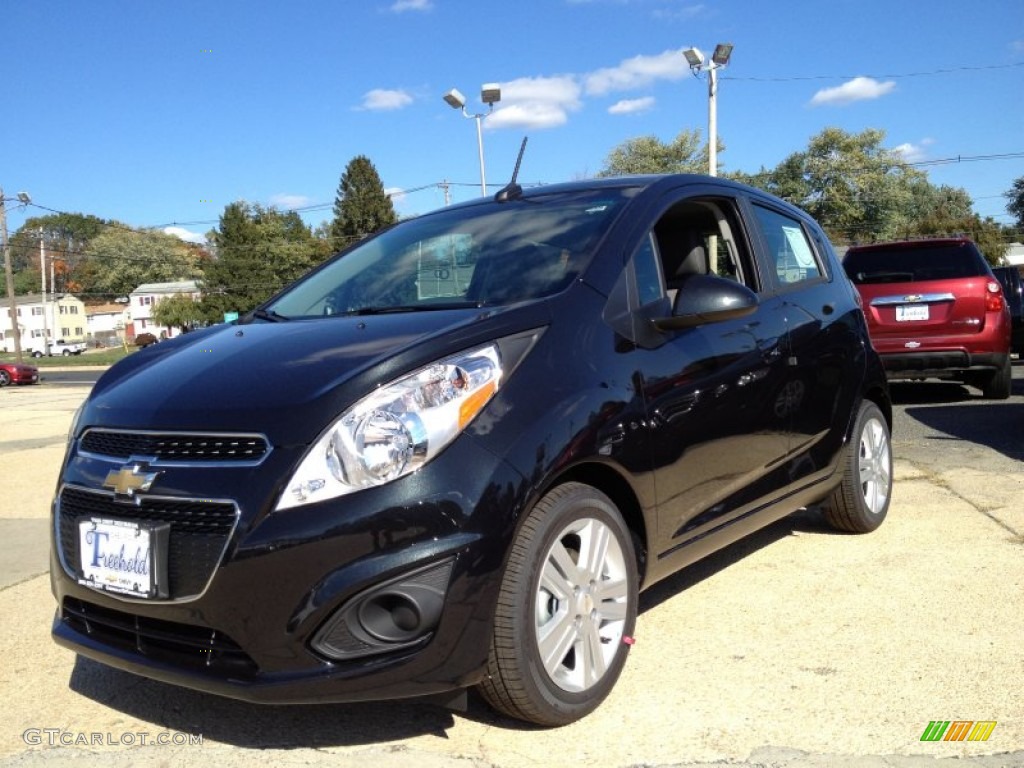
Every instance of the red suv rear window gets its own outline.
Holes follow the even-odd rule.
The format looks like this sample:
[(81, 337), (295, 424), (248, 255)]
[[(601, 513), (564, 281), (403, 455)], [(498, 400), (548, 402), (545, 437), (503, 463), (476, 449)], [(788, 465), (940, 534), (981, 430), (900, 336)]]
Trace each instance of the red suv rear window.
[(914, 282), (981, 276), (987, 274), (983, 258), (968, 244), (949, 244), (943, 245), (901, 246), (858, 249), (848, 252), (842, 264), (851, 281), (856, 284)]

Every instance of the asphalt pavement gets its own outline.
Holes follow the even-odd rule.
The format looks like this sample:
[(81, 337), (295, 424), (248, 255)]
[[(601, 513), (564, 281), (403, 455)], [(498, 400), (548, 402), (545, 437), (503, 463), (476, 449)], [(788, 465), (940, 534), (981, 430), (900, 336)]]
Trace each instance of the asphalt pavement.
[[(263, 762), (280, 766), (377, 764), (383, 768), (566, 766), (775, 766), (782, 768), (877, 766), (1024, 766), (1024, 644), (1024, 503), (1024, 367), (1016, 365), (1013, 398), (996, 404), (959, 385), (899, 385), (894, 442), (896, 485), (888, 521), (868, 536), (839, 535), (824, 527), (814, 510), (803, 510), (645, 592), (633, 649), (622, 678), (605, 705), (583, 721), (560, 729), (536, 729), (496, 716), (474, 697), (464, 714), (413, 702), (277, 707), (261, 707), (166, 686), (80, 659), (51, 643), (49, 629), (55, 607), (46, 574), (48, 513), (72, 413), (88, 391), (88, 384), (44, 384), (0, 390), (0, 648), (0, 697), (6, 710), (0, 729), (0, 766), (204, 766), (214, 761), (225, 768)], [(996, 722), (987, 741), (921, 741), (931, 721)]]

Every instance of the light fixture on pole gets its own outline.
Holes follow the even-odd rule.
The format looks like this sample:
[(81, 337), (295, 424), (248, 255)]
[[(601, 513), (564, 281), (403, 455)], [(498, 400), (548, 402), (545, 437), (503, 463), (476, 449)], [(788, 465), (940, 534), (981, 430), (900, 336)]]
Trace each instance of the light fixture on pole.
[(466, 110), (466, 100), (461, 92), (453, 88), (444, 94), (443, 98), (453, 109), (460, 109), (464, 117), (476, 120), (481, 186), (481, 196), (486, 196), (486, 183), (482, 133), (482, 120), (492, 113), (494, 104), (501, 100), (500, 84), (494, 83), (486, 83), (481, 88), (481, 101), (488, 106), (487, 112), (471, 114)]
[(710, 62), (706, 61), (703, 53), (697, 48), (688, 48), (682, 52), (694, 75), (698, 77), (701, 72), (708, 72), (709, 96), (708, 139), (709, 175), (717, 177), (717, 110), (716, 106), (717, 92), (717, 70), (726, 66), (730, 59), (733, 48), (732, 43), (719, 43), (715, 48)]
[[(4, 197), (2, 188), (0, 188), (0, 248), (3, 252), (7, 292), (9, 303), (9, 313), (12, 336), (14, 340), (14, 349), (17, 363), (24, 363), (20, 339), (21, 332), (17, 320), (17, 304), (14, 291), (13, 273), (8, 243), (5, 202), (9, 199)], [(24, 192), (19, 192), (16, 199), (23, 205), (31, 204), (30, 196)]]

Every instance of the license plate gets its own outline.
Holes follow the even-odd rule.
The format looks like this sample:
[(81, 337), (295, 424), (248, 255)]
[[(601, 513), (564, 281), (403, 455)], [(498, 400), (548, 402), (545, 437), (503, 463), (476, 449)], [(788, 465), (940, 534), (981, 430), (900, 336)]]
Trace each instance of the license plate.
[(896, 321), (904, 321), (929, 320), (929, 308), (927, 304), (918, 304), (916, 305), (898, 305), (896, 308)]
[(169, 535), (169, 525), (148, 525), (130, 521), (96, 518), (79, 520), (79, 543), (82, 577), (79, 582), (90, 587), (135, 597), (148, 597), (166, 596), (166, 569), (163, 555), (167, 550), (167, 539)]

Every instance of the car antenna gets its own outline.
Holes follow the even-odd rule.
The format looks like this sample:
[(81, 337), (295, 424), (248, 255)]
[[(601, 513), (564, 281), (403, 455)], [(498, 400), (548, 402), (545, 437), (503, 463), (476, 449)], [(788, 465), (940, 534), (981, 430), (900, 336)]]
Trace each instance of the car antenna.
[(511, 182), (495, 194), (495, 202), (504, 202), (522, 197), (522, 188), (516, 181), (527, 142), (529, 137), (524, 136), (514, 169)]

